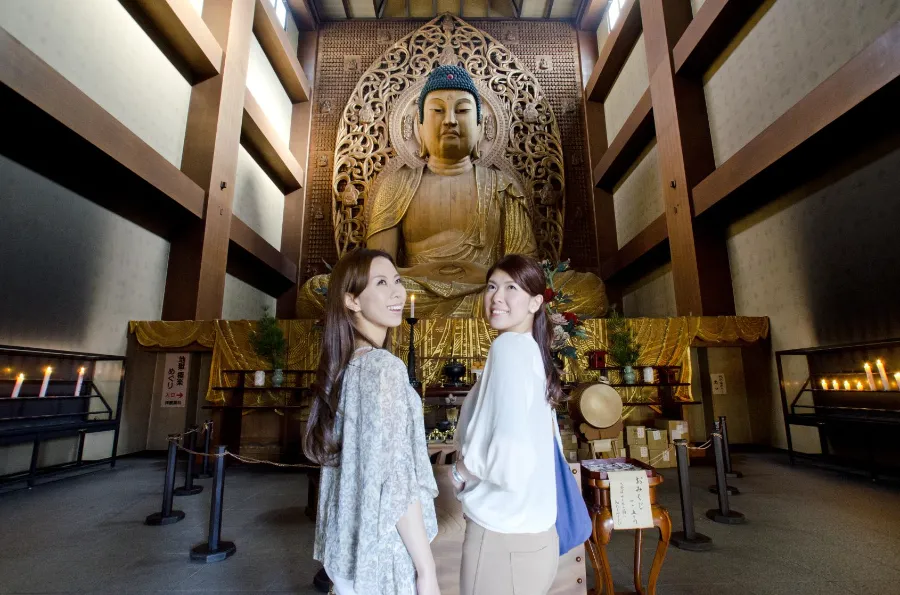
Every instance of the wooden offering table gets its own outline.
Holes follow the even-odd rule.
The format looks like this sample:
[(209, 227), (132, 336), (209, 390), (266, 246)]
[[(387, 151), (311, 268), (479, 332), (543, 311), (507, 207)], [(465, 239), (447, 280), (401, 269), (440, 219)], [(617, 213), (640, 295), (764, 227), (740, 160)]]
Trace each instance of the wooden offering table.
[[(615, 595), (609, 559), (606, 548), (615, 529), (610, 499), (610, 485), (608, 474), (602, 471), (591, 471), (582, 465), (584, 491), (592, 519), (593, 531), (588, 544), (595, 574), (597, 594), (602, 586), (605, 595)], [(671, 522), (667, 510), (656, 502), (656, 487), (663, 482), (663, 477), (657, 473), (655, 469), (637, 460), (628, 458), (607, 459), (616, 462), (631, 463), (635, 468), (647, 470), (649, 494), (654, 525), (659, 529), (659, 541), (651, 567), (648, 586), (646, 591), (642, 588), (641, 569), (642, 530), (635, 530), (634, 549), (634, 584), (637, 595), (655, 595), (657, 582), (668, 547), (671, 533)]]

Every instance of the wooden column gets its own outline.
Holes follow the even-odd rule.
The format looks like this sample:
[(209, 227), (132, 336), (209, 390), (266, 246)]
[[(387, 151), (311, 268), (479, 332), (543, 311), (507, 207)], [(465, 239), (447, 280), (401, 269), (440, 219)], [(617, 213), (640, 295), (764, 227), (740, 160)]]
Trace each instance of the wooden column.
[[(601, 264), (617, 253), (618, 248), (613, 196), (610, 192), (597, 187), (592, 184), (593, 188), (593, 213), (598, 263)], [(608, 148), (604, 108), (603, 103), (588, 100), (583, 94), (585, 114), (585, 135), (588, 145), (588, 158), (589, 176), (593, 176), (594, 165), (599, 161)], [(583, 83), (587, 82), (598, 59), (597, 41), (595, 31), (577, 31)], [(610, 304), (621, 302), (621, 288), (615, 282), (606, 284), (607, 298)]]
[(207, 193), (203, 220), (179, 231), (172, 239), (162, 317), (166, 320), (207, 320), (221, 317), (223, 300), (232, 209), (254, 10), (254, 0), (205, 0), (203, 12), (204, 20), (226, 54), (220, 73), (194, 86), (192, 90), (181, 169)]
[(678, 315), (726, 315), (734, 313), (734, 302), (723, 228), (716, 229), (710, 225), (699, 225), (694, 218), (692, 188), (715, 169), (714, 159), (702, 83), (699, 77), (689, 78), (674, 75), (672, 49), (691, 21), (692, 13), (689, 0), (641, 0), (640, 6), (644, 30), (651, 95), (659, 156), (659, 165), (666, 211), (665, 216), (669, 240)]
[[(300, 188), (285, 195), (281, 247), (281, 252), (298, 267), (298, 283), (302, 281), (300, 267), (305, 238), (303, 234), (305, 225), (307, 181), (309, 177), (309, 148), (311, 137), (313, 104), (311, 100), (293, 104), (289, 148), (303, 169), (304, 175)], [(317, 47), (317, 31), (302, 31), (299, 32), (298, 59), (306, 73), (314, 72)], [(296, 284), (277, 299), (277, 317), (284, 319), (296, 318), (296, 308), (298, 284)]]

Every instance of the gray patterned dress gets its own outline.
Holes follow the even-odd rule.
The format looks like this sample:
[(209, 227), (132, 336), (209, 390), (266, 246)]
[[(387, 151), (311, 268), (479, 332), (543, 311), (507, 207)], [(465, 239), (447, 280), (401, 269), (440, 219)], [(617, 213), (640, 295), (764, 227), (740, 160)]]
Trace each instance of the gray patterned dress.
[(339, 467), (322, 467), (314, 555), (331, 577), (337, 576), (353, 582), (355, 592), (360, 595), (405, 595), (415, 593), (415, 567), (395, 525), (413, 501), (419, 498), (429, 542), (437, 535), (437, 523), (433, 501), (438, 492), (427, 451), (421, 400), (410, 386), (406, 368), (401, 360), (385, 350), (377, 349), (364, 354), (351, 361), (345, 373), (335, 425), (335, 437), (343, 443)]

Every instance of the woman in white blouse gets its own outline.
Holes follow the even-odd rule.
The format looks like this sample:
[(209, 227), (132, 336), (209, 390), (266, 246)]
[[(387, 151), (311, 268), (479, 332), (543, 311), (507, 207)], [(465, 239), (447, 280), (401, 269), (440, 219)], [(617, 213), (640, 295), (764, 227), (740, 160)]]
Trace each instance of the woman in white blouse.
[(361, 249), (347, 255), (337, 263), (330, 278), (321, 353), (304, 447), (307, 456), (322, 465), (314, 551), (313, 558), (322, 561), (338, 595), (439, 595), (435, 563), (429, 544), (438, 532), (433, 500), (437, 495), (437, 487), (428, 457), (421, 400), (410, 386), (405, 364), (385, 349), (389, 328), (401, 325), (406, 292), (391, 258), (384, 252)]
[(492, 344), (481, 379), (472, 388), (462, 408), (456, 433), (461, 456), (451, 471), (467, 521), (461, 568), (460, 595), (545, 595), (555, 579), (559, 559), (558, 538), (555, 527), (557, 511), (554, 440), (557, 433), (554, 405), (564, 398), (550, 351), (552, 329), (542, 300), (546, 282), (541, 265), (530, 257), (514, 254), (503, 257), (488, 271), (484, 305), (492, 327), (501, 333)]

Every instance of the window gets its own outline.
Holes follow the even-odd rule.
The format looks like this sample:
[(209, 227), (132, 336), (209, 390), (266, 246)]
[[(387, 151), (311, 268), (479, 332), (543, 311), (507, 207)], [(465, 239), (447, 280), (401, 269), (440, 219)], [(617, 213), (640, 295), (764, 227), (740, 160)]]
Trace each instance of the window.
[(275, 3), (275, 10), (276, 16), (283, 29), (286, 29), (286, 20), (287, 10), (285, 5), (284, 0), (273, 0)]
[(610, 32), (614, 29), (621, 12), (622, 4), (623, 0), (609, 0), (608, 7), (608, 19), (607, 17), (608, 29)]

